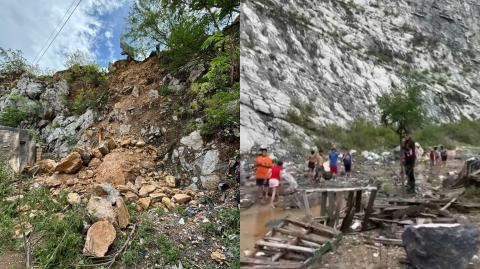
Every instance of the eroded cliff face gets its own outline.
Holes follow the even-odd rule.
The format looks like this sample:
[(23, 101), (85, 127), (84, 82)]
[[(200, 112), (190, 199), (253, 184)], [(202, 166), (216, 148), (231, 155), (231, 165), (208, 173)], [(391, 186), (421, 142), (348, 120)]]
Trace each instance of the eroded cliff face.
[(241, 60), (241, 152), (248, 152), (258, 144), (272, 145), (281, 154), (286, 152), (287, 146), (280, 142), (280, 137), (285, 133), (300, 138), (304, 147), (312, 146), (312, 136), (307, 134), (287, 116), (289, 109), (308, 116), (318, 125), (333, 123), (344, 126), (358, 117), (379, 120), (377, 97), (392, 90), (413, 83), (427, 85), (423, 95), (426, 102), (428, 115), (440, 121), (453, 121), (461, 118), (480, 119), (480, 83), (478, 79), (480, 60), (480, 3), (476, 1), (421, 0), (417, 1), (359, 0), (311, 1), (247, 0), (242, 3)]

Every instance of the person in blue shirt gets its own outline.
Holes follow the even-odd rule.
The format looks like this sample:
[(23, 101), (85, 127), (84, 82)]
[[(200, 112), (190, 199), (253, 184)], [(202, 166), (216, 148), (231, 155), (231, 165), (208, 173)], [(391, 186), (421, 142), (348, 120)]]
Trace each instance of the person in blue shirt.
[(330, 174), (331, 172), (332, 176), (336, 175), (338, 172), (337, 165), (338, 157), (338, 153), (335, 148), (336, 147), (333, 147), (329, 154), (330, 170)]

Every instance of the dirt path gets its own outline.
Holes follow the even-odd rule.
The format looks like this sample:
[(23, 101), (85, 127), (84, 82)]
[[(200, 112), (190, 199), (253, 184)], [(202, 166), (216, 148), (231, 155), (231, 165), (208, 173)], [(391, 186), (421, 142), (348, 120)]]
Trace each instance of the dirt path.
[(25, 267), (23, 254), (18, 252), (14, 252), (9, 251), (2, 253), (0, 255), (0, 268), (5, 269), (24, 269)]

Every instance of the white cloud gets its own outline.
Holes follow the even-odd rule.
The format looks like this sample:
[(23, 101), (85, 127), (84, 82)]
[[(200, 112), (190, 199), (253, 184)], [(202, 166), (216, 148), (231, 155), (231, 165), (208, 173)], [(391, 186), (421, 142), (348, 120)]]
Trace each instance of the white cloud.
[(110, 31), (109, 30), (105, 31), (105, 34), (104, 34), (107, 39), (111, 39), (113, 37), (113, 33)]
[[(52, 32), (58, 28), (66, 11), (73, 1), (61, 0), (26, 0), (20, 1), (0, 0), (0, 47), (22, 50), (29, 61), (33, 61), (38, 54)], [(102, 18), (124, 6), (128, 0), (83, 0), (62, 31), (42, 58), (39, 63), (41, 67), (58, 70), (63, 68), (64, 58), (65, 53), (79, 50), (94, 53), (94, 43), (96, 36), (103, 33), (107, 40), (107, 45), (110, 53), (109, 57), (113, 57), (113, 46), (110, 40), (113, 36), (112, 30), (106, 30)]]

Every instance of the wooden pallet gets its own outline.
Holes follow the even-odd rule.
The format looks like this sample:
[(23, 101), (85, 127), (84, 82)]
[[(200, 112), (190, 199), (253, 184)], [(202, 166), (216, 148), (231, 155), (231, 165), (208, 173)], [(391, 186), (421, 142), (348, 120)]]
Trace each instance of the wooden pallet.
[(255, 251), (251, 257), (240, 257), (241, 269), (257, 268), (298, 269), (305, 268), (320, 258), (325, 253), (332, 249), (340, 240), (341, 232), (330, 227), (317, 223), (312, 219), (306, 218), (302, 220), (296, 220), (289, 218), (285, 218), (282, 223), (275, 227), (270, 231), (260, 240), (255, 243)]
[[(371, 213), (372, 213), (377, 190), (377, 187), (348, 187), (344, 188), (322, 188), (300, 189), (298, 193), (299, 197), (298, 199), (302, 201), (302, 206), (305, 210), (306, 216), (313, 218), (323, 219), (326, 226), (333, 227), (340, 226), (340, 231), (347, 231), (351, 225), (355, 214), (362, 212), (362, 198), (363, 192), (371, 192), (368, 198), (368, 202), (364, 210), (362, 229), (366, 229)], [(319, 201), (320, 205), (318, 214), (314, 214), (318, 212), (313, 212), (310, 200), (312, 196), (320, 197)], [(344, 207), (341, 199), (346, 198), (346, 204)]]

